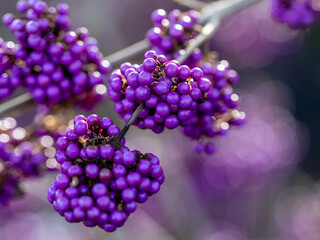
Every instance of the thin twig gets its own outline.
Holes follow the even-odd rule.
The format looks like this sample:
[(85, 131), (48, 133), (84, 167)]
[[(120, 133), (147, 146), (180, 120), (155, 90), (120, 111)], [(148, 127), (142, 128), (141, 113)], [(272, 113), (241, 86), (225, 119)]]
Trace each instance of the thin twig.
[(107, 60), (108, 60), (111, 66), (115, 66), (120, 64), (127, 60), (132, 58), (147, 51), (150, 47), (150, 45), (146, 39), (144, 39), (132, 45), (117, 52), (106, 57), (104, 58)]
[(201, 1), (197, 0), (174, 0), (174, 2), (175, 2), (182, 6), (192, 9), (199, 11), (201, 10), (209, 4), (207, 3), (205, 3)]
[(180, 56), (177, 60), (180, 63), (182, 63), (191, 55), (195, 48), (199, 47), (200, 46), (214, 34), (217, 30), (221, 22), (221, 20), (216, 18), (213, 18), (212, 20), (205, 25), (202, 29), (201, 34), (197, 36), (194, 40), (190, 41), (187, 47), (184, 52), (184, 54)]
[(34, 103), (31, 94), (27, 93), (23, 93), (23, 94), (19, 96), (9, 100), (4, 103), (3, 102), (0, 106), (0, 116), (1, 118), (6, 114), (10, 112), (12, 112), (21, 108), (22, 107), (26, 107), (27, 105), (31, 105)]
[(261, 1), (263, 0), (221, 0), (219, 1), (210, 3), (203, 9), (202, 9), (201, 13), (200, 24), (205, 24), (210, 21), (211, 17), (215, 17), (221, 21), (235, 13), (240, 11), (252, 5)]
[(122, 139), (125, 135), (129, 129), (130, 127), (139, 115), (140, 113), (143, 109), (145, 105), (144, 102), (140, 104), (134, 112), (130, 118), (126, 123), (120, 132), (117, 134), (116, 139), (119, 142), (121, 142)]

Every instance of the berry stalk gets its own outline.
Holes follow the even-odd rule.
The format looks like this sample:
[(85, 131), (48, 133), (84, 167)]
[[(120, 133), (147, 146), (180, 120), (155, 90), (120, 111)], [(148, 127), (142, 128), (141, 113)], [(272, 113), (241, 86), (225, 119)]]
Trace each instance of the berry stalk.
[(132, 58), (147, 51), (150, 47), (150, 46), (146, 39), (144, 39), (140, 41), (131, 45), (128, 47), (121, 50), (106, 57), (105, 59), (108, 60), (111, 66), (115, 66), (120, 64), (127, 60)]
[(209, 4), (198, 0), (174, 0), (174, 2), (175, 2), (182, 6), (199, 11), (200, 11), (208, 5)]
[(214, 34), (217, 30), (221, 23), (221, 21), (219, 18), (213, 17), (202, 29), (201, 33), (192, 41), (191, 41), (185, 50), (183, 55), (182, 55), (176, 60), (180, 63), (183, 63), (193, 52), (196, 48), (200, 46)]
[(33, 99), (30, 93), (26, 92), (10, 100), (5, 102), (0, 105), (0, 118), (4, 117), (7, 113), (10, 113), (16, 110), (18, 110), (22, 107), (24, 107), (24, 109), (29, 106), (33, 106), (34, 104)]
[(263, 0), (223, 0), (225, 1), (221, 1), (213, 2), (207, 5), (201, 12), (201, 17), (199, 23), (201, 24), (205, 24), (214, 18), (219, 19), (222, 21), (226, 18), (252, 5), (261, 1)]
[(140, 104), (134, 112), (130, 118), (126, 123), (120, 132), (117, 134), (116, 139), (118, 142), (122, 142), (121, 141), (129, 129), (130, 127), (139, 115), (142, 110), (143, 109), (145, 105), (144, 102)]

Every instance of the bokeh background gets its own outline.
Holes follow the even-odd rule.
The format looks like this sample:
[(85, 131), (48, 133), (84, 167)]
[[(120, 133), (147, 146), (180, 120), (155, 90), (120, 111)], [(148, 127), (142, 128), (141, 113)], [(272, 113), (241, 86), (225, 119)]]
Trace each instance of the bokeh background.
[[(24, 186), (27, 193), (25, 197), (14, 201), (7, 207), (0, 207), (0, 239), (13, 240), (19, 239), (31, 240), (108, 239), (113, 240), (134, 239), (235, 240), (320, 240), (320, 94), (320, 24), (314, 25), (311, 29), (302, 31), (293, 31), (282, 25), (276, 24), (271, 18), (268, 11), (268, 0), (262, 2), (235, 15), (225, 22), (210, 43), (212, 49), (218, 51), (221, 59), (227, 59), (233, 68), (239, 72), (241, 80), (237, 88), (241, 99), (240, 108), (246, 111), (248, 118), (247, 124), (240, 128), (235, 128), (225, 137), (217, 138), (218, 151), (212, 157), (194, 154), (191, 142), (183, 137), (179, 130), (169, 131), (157, 136), (150, 132), (132, 128), (126, 138), (130, 147), (158, 155), (162, 162), (167, 178), (160, 192), (145, 204), (139, 206), (138, 211), (130, 217), (126, 225), (114, 233), (106, 233), (99, 229), (89, 229), (79, 224), (69, 224), (54, 211), (46, 199), (46, 192), (55, 176), (54, 172), (42, 178), (25, 182)], [(184, 10), (185, 8), (169, 0), (120, 0), (63, 0), (71, 7), (71, 17), (74, 27), (87, 26), (92, 36), (97, 38), (101, 50), (106, 56), (142, 39), (147, 31), (152, 26), (150, 15), (154, 9), (163, 8), (168, 11), (177, 8)], [(113, 112), (112, 103), (106, 101), (94, 111), (101, 116), (111, 116), (119, 125), (124, 124)], [(15, 12), (15, 0), (1, 0), (0, 16), (7, 12)], [(13, 40), (12, 34), (1, 24), (0, 35), (4, 40)], [(46, 0), (49, 5), (55, 5), (61, 1)]]

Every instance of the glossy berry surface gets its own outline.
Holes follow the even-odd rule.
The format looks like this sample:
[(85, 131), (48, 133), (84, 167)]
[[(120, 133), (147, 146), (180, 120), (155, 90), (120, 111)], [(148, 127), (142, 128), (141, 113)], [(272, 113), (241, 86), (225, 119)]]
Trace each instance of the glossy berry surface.
[(74, 128), (69, 130), (65, 137), (60, 137), (57, 142), (58, 151), (56, 155), (56, 159), (61, 165), (61, 172), (56, 178), (48, 192), (48, 201), (53, 204), (53, 208), (69, 222), (81, 222), (86, 226), (91, 227), (98, 226), (106, 231), (111, 232), (122, 226), (130, 215), (135, 211), (138, 203), (143, 203), (152, 195), (160, 190), (160, 186), (164, 180), (163, 170), (159, 165), (159, 159), (152, 154), (143, 154), (138, 151), (130, 151), (125, 145), (125, 140), (118, 142), (115, 137), (120, 131), (118, 127), (108, 118), (100, 118), (95, 115), (91, 115), (86, 118), (81, 115), (74, 118)]
[(140, 129), (150, 129), (157, 133), (161, 133), (166, 128), (173, 129), (179, 126), (185, 126), (189, 125), (193, 112), (206, 98), (206, 93), (211, 89), (211, 82), (203, 76), (202, 70), (198, 68), (191, 69), (185, 65), (181, 65), (175, 61), (169, 61), (162, 55), (158, 55), (153, 51), (148, 51), (145, 55), (145, 59), (142, 65), (132, 65), (129, 63), (122, 64), (120, 69), (113, 71), (109, 79), (108, 94), (110, 99), (115, 102), (114, 109), (123, 119), (128, 120), (137, 107), (143, 102), (144, 106), (135, 123)]

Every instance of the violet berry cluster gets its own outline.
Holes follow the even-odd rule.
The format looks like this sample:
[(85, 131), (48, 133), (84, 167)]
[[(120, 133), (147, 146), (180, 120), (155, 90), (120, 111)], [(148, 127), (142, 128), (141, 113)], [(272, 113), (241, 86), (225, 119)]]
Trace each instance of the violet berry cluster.
[(125, 145), (125, 140), (119, 141), (116, 137), (120, 130), (118, 126), (114, 125), (111, 119), (106, 117), (101, 119), (96, 115), (92, 114), (86, 118), (81, 115), (76, 116), (74, 120), (74, 127), (68, 131), (65, 137), (62, 137), (57, 140), (58, 151), (56, 155), (56, 159), (61, 165), (61, 173), (56, 178), (48, 192), (48, 201), (53, 204), (53, 208), (69, 222), (81, 222), (86, 226), (91, 227), (98, 226), (106, 231), (111, 232), (122, 226), (130, 215), (135, 211), (138, 203), (143, 203), (152, 195), (160, 190), (160, 186), (164, 181), (163, 171), (159, 164), (159, 159), (152, 154), (143, 154), (138, 151), (130, 151)]
[[(176, 9), (167, 14), (165, 10), (161, 9), (158, 9), (152, 12), (151, 18), (153, 22), (154, 27), (147, 32), (146, 38), (152, 46), (152, 48), (157, 54), (166, 56), (165, 57), (169, 60), (177, 59), (181, 54), (181, 51), (186, 48), (190, 40), (194, 38), (200, 33), (202, 26), (198, 24), (200, 17), (200, 13), (194, 10), (190, 10), (186, 12), (181, 12), (180, 10)], [(202, 53), (200, 49), (196, 48), (188, 59), (183, 63), (190, 67), (194, 67), (196, 63), (202, 59)]]
[(10, 96), (15, 89), (21, 85), (21, 80), (22, 70), (19, 65), (19, 61), (14, 57), (14, 54), (18, 46), (12, 42), (11, 41), (7, 42), (5, 42), (0, 37), (0, 101)]
[(213, 137), (221, 135), (225, 135), (229, 129), (229, 125), (241, 125), (245, 119), (245, 114), (236, 109), (238, 104), (239, 96), (233, 92), (233, 87), (238, 81), (238, 76), (237, 72), (231, 69), (228, 62), (224, 60), (220, 61), (216, 60), (212, 54), (211, 57), (211, 61), (203, 62), (200, 65), (205, 77), (207, 77), (212, 83), (212, 87), (208, 93), (205, 101), (199, 104), (197, 109), (191, 120), (191, 124), (183, 128), (183, 131), (185, 135), (197, 141), (196, 148), (197, 152), (204, 152), (211, 155), (215, 150), (215, 147), (211, 140)]
[(281, 23), (286, 23), (289, 27), (293, 29), (297, 29), (309, 27), (313, 24), (320, 15), (320, 13), (315, 10), (312, 5), (312, 0), (271, 0), (271, 13), (275, 20)]
[(156, 133), (161, 133), (166, 128), (173, 129), (179, 126), (186, 126), (190, 124), (193, 112), (197, 109), (198, 104), (204, 101), (207, 93), (211, 87), (211, 83), (207, 78), (203, 77), (203, 71), (199, 68), (190, 69), (187, 65), (181, 65), (176, 61), (167, 61), (166, 57), (158, 54), (152, 50), (145, 53), (143, 65), (132, 65), (129, 63), (122, 64), (120, 68), (112, 72), (109, 79), (108, 94), (111, 100), (115, 102), (114, 109), (123, 119), (128, 120), (141, 103), (145, 106), (139, 115), (135, 123), (140, 129), (150, 129)]
[(42, 104), (57, 104), (73, 97), (88, 93), (96, 86), (103, 83), (106, 75), (110, 68), (108, 61), (104, 60), (102, 55), (99, 50), (97, 41), (90, 36), (87, 28), (79, 28), (74, 31), (70, 30), (69, 8), (67, 4), (58, 4), (56, 8), (52, 7), (48, 7), (46, 3), (40, 0), (20, 0), (17, 4), (17, 10), (22, 16), (16, 17), (9, 13), (5, 14), (3, 18), (3, 22), (10, 30), (16, 38), (20, 46), (14, 53), (14, 57), (23, 62), (22, 68), (25, 73), (22, 80), (22, 85), (27, 88), (33, 96), (35, 101)]
[[(211, 140), (214, 136), (225, 135), (230, 125), (241, 125), (245, 117), (245, 113), (236, 110), (238, 99), (238, 95), (234, 94), (232, 86), (238, 81), (238, 74), (233, 70), (231, 70), (227, 61), (218, 61), (214, 53), (204, 53), (199, 49), (195, 49), (193, 53), (184, 63), (190, 68), (201, 69), (204, 77), (210, 79), (212, 86), (207, 94), (197, 105), (193, 110), (191, 115), (191, 119), (188, 119), (186, 123), (181, 124), (185, 135), (197, 141), (196, 148), (197, 152), (205, 152), (210, 155), (215, 151), (215, 147)], [(151, 17), (155, 27), (149, 30), (146, 37), (152, 46), (154, 51), (167, 57), (167, 59), (178, 59), (188, 45), (189, 41), (198, 35), (201, 30), (201, 26), (197, 24), (201, 15), (194, 10), (182, 13), (178, 10), (174, 10), (168, 14), (162, 9), (158, 9), (153, 12)]]

